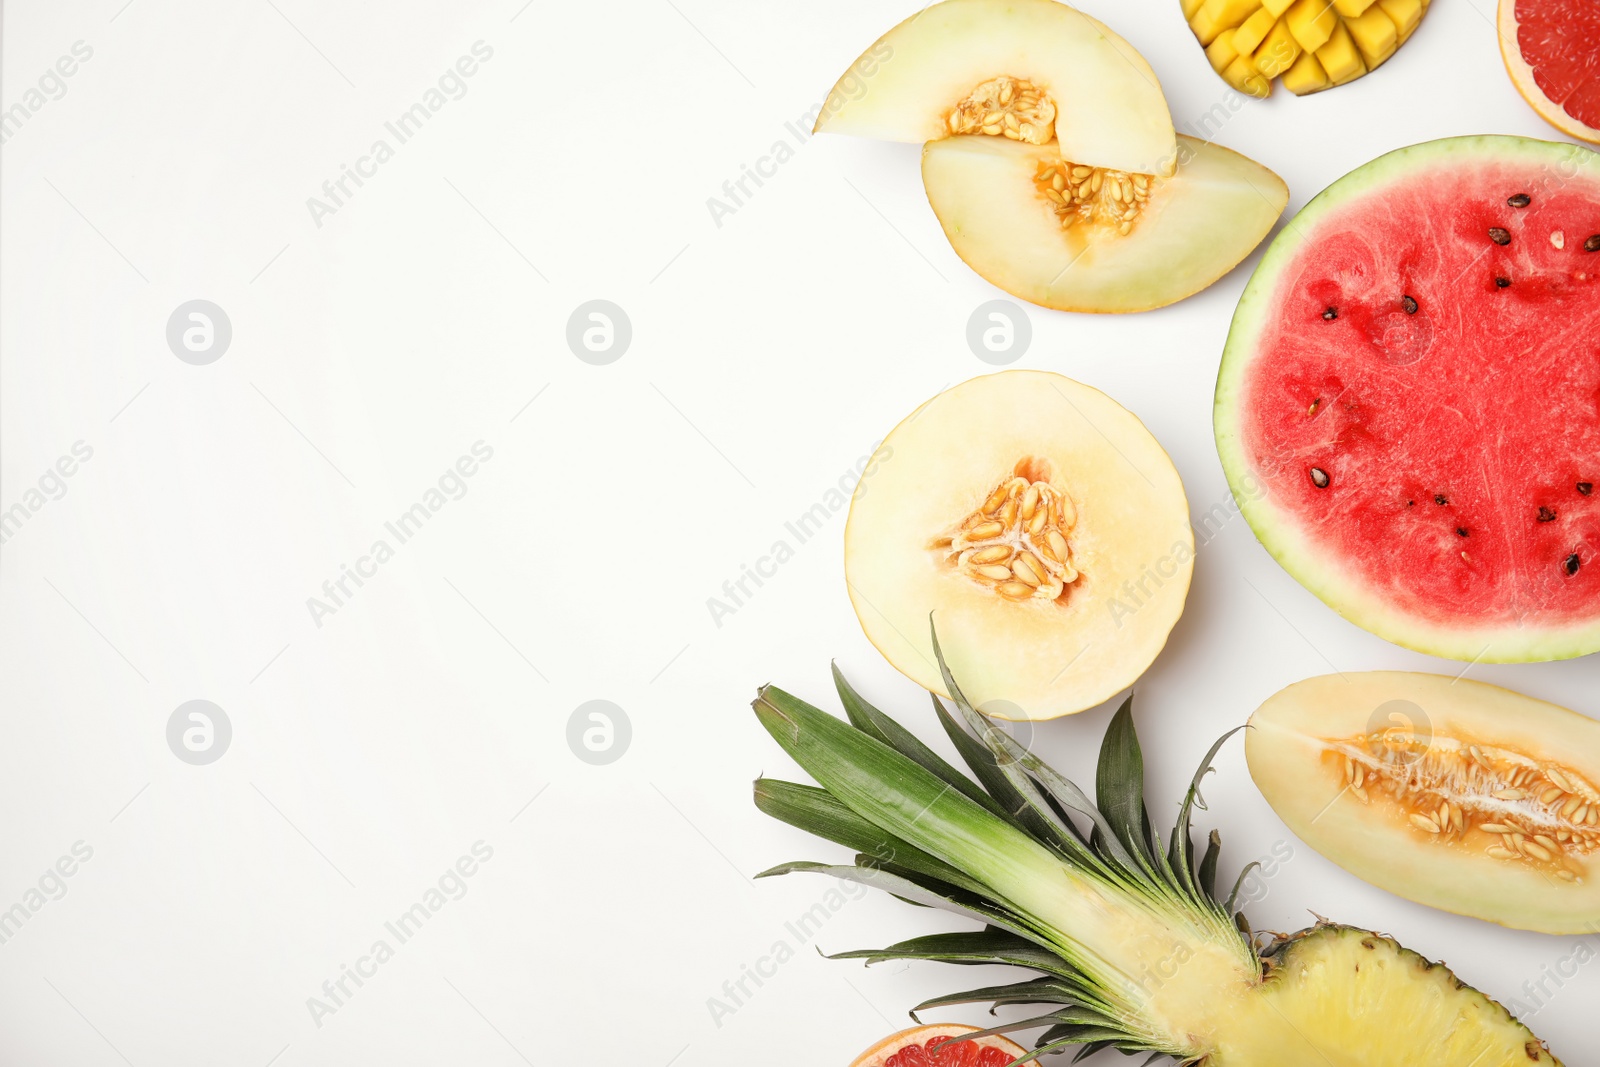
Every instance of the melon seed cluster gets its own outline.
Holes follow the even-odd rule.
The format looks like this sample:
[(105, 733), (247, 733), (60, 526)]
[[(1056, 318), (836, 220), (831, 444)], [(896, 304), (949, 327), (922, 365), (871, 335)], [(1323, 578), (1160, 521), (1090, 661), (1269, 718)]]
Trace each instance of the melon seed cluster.
[(1004, 75), (981, 83), (948, 113), (945, 123), (952, 134), (979, 134), (1003, 137), (1041, 146), (1054, 138), (1055, 107), (1045, 91), (1025, 80)]
[(1565, 881), (1579, 881), (1583, 867), (1566, 863), (1568, 856), (1583, 856), (1600, 848), (1600, 790), (1569, 768), (1533, 760), (1509, 750), (1436, 736), (1425, 742), (1398, 738), (1390, 732), (1380, 732), (1339, 743), (1334, 750), (1343, 753), (1345, 788), (1365, 805), (1375, 789), (1399, 804), (1412, 828), (1445, 841), (1460, 840), (1477, 833), (1476, 845), (1493, 858), (1538, 864)]
[(1068, 496), (1044, 480), (1032, 480), (1019, 474), (1000, 483), (976, 510), (933, 544), (967, 577), (1009, 601), (1055, 601), (1078, 576), (1067, 538), (1076, 522), (1076, 508)]
[(1203, 46), (1214, 69), (1236, 90), (1263, 99), (1270, 94), (1273, 80), (1281, 78), (1284, 86), (1296, 95), (1305, 95), (1355, 80), (1381, 65), (1411, 36), (1428, 7), (1430, 0), (1181, 0), (1184, 17)]
[(1074, 165), (1069, 162), (1040, 160), (1033, 179), (1036, 189), (1051, 202), (1052, 210), (1063, 227), (1070, 227), (1081, 221), (1098, 221), (1114, 227), (1120, 235), (1127, 235), (1150, 197), (1150, 179), (1147, 175)]

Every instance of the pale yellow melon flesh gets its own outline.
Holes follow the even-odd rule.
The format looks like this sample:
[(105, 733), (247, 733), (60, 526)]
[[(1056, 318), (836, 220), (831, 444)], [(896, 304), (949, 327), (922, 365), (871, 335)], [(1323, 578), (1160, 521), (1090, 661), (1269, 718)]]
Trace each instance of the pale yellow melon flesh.
[[(1003, 718), (1043, 719), (1076, 712), (1103, 702), (1134, 682), (1156, 657), (1183, 608), (1193, 566), (1193, 540), (1184, 488), (1167, 454), (1135, 416), (1100, 391), (1054, 373), (1017, 370), (976, 378), (933, 397), (892, 431), (879, 451), (885, 458), (852, 501), (845, 533), (845, 571), (852, 603), (868, 637), (895, 667), (929, 690), (944, 693), (930, 638), (930, 612), (950, 667), (973, 703)], [(952, 566), (947, 551), (934, 547), (939, 535), (971, 514), (1026, 456), (1049, 461), (1051, 486), (1068, 494), (1077, 511), (1069, 546), (1079, 575), (1058, 601), (1008, 601)]]
[[(1587, 812), (1600, 810), (1600, 724), (1576, 712), (1494, 686), (1437, 675), (1402, 672), (1350, 673), (1313, 678), (1290, 686), (1267, 700), (1251, 719), (1245, 748), (1251, 774), (1262, 793), (1290, 829), (1323, 855), (1370, 883), (1423, 904), (1517, 928), (1553, 933), (1592, 933), (1600, 923), (1600, 816), (1589, 820)], [(1346, 757), (1361, 767), (1360, 785), (1353, 782)], [(1441, 820), (1438, 809), (1444, 801), (1456, 809)], [(1391, 783), (1405, 780), (1412, 786), (1397, 790)]]
[(1170, 173), (1175, 148), (1172, 121), (1157, 77), (1134, 48), (1098, 21), (1055, 0), (943, 0), (907, 18), (862, 54), (840, 78), (825, 101), (815, 130), (919, 143), (950, 136), (947, 113), (979, 85), (1002, 75), (1023, 79), (1046, 90), (1057, 109), (1055, 132), (1060, 154), (1089, 165), (1160, 174)]
[(978, 274), (1005, 291), (1036, 304), (1064, 311), (1131, 312), (1165, 306), (1207, 287), (1243, 260), (1267, 235), (1287, 204), (1288, 186), (1270, 170), (1225, 148), (1184, 136), (1179, 138), (1179, 164), (1172, 178), (1153, 181), (1150, 199), (1126, 236), (1098, 223), (1064, 228), (1033, 179), (1041, 160), (1054, 161), (1056, 145), (1033, 146), (989, 137), (961, 137), (928, 143), (923, 154), (923, 179), (929, 201), (955, 251)]

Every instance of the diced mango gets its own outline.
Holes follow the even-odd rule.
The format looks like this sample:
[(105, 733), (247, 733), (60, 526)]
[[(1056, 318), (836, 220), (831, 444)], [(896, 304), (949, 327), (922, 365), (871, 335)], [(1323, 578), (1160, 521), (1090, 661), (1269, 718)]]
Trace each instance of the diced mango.
[(1358, 18), (1347, 20), (1346, 24), (1369, 69), (1376, 67), (1392, 55), (1398, 46), (1398, 36), (1395, 24), (1379, 6), (1373, 6)]
[(1279, 21), (1257, 49), (1252, 58), (1253, 65), (1266, 79), (1274, 78), (1290, 68), (1302, 52), (1285, 22)]
[(1356, 18), (1363, 14), (1372, 4), (1375, 0), (1332, 0), (1337, 13), (1346, 18)]
[(1396, 25), (1399, 40), (1403, 43), (1420, 22), (1423, 10), (1421, 0), (1377, 0), (1378, 5)]
[(1336, 27), (1328, 42), (1316, 51), (1316, 56), (1334, 85), (1341, 85), (1366, 73), (1366, 67), (1356, 46), (1342, 22)]
[(1282, 77), (1283, 86), (1296, 95), (1301, 96), (1316, 92), (1331, 86), (1331, 80), (1313, 52), (1307, 50)]
[(1297, 43), (1308, 52), (1313, 52), (1327, 42), (1338, 22), (1338, 18), (1330, 0), (1299, 0), (1289, 10), (1285, 20)]
[(1191, 27), (1203, 45), (1211, 44), (1222, 30), (1237, 27), (1248, 17), (1260, 8), (1261, 0), (1206, 0), (1191, 21)]
[(1228, 29), (1221, 32), (1206, 50), (1207, 57), (1216, 72), (1220, 74), (1229, 66), (1238, 55), (1233, 46), (1233, 40), (1236, 30)]
[(1272, 29), (1277, 20), (1267, 9), (1263, 8), (1258, 10), (1243, 22), (1236, 30), (1234, 40), (1234, 48), (1241, 56), (1248, 55), (1254, 52)]
[(1183, 16), (1186, 22), (1192, 20), (1199, 11), (1205, 0), (1182, 0), (1182, 6)]
[(1273, 14), (1274, 18), (1281, 18), (1285, 12), (1292, 6), (1295, 0), (1263, 0), (1263, 6)]
[(1271, 91), (1271, 81), (1261, 75), (1252, 64), (1248, 55), (1239, 55), (1222, 73), (1222, 77), (1233, 87), (1240, 92), (1260, 98), (1267, 98)]

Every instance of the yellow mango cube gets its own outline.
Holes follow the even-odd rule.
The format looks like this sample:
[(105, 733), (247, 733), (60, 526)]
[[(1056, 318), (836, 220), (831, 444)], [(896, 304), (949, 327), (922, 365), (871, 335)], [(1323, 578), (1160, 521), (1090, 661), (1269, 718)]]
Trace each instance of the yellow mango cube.
[(1248, 95), (1260, 98), (1267, 98), (1271, 91), (1271, 81), (1261, 75), (1253, 65), (1248, 55), (1239, 55), (1222, 73), (1224, 80), (1237, 90)]
[(1220, 75), (1233, 61), (1239, 55), (1233, 45), (1233, 40), (1236, 30), (1228, 29), (1221, 32), (1206, 50), (1207, 57), (1215, 71)]
[(1404, 42), (1414, 30), (1420, 21), (1423, 11), (1421, 0), (1377, 0), (1378, 5), (1395, 24), (1400, 42)]
[(1245, 20), (1236, 30), (1234, 38), (1234, 48), (1241, 56), (1248, 55), (1254, 52), (1272, 29), (1277, 20), (1267, 9), (1261, 8)]
[(1251, 58), (1254, 66), (1264, 77), (1271, 79), (1288, 70), (1299, 57), (1302, 51), (1285, 22), (1279, 20)]
[(1398, 35), (1396, 26), (1380, 6), (1374, 6), (1358, 18), (1347, 20), (1346, 24), (1369, 69), (1377, 66), (1391, 56), (1398, 46)]
[(1292, 6), (1295, 0), (1263, 0), (1263, 7), (1272, 12), (1274, 18), (1281, 18), (1285, 12)]
[(1341, 85), (1366, 73), (1366, 68), (1358, 49), (1344, 25), (1337, 25), (1328, 42), (1316, 51), (1316, 56), (1334, 85)]
[(1183, 16), (1186, 22), (1192, 20), (1199, 11), (1205, 0), (1182, 0), (1182, 6)]
[(1338, 17), (1330, 0), (1298, 0), (1289, 10), (1285, 20), (1297, 43), (1307, 52), (1314, 52), (1328, 41), (1338, 23)]
[(1312, 51), (1305, 51), (1282, 77), (1283, 86), (1296, 95), (1301, 96), (1316, 92), (1332, 86), (1331, 80)]
[(1237, 27), (1260, 7), (1261, 0), (1205, 0), (1194, 17), (1190, 21), (1191, 27), (1203, 45), (1210, 45), (1222, 30)]
[(1360, 17), (1372, 4), (1375, 0), (1333, 0), (1334, 7), (1338, 14), (1348, 19)]

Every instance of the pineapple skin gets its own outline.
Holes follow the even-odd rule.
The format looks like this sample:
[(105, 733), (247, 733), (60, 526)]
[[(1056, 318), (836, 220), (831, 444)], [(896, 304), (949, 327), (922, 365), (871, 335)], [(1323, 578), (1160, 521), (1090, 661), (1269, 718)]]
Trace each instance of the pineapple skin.
[(1561, 1067), (1561, 1063), (1532, 1032), (1495, 1001), (1459, 980), (1446, 965), (1432, 962), (1383, 935), (1348, 926), (1324, 923), (1284, 938), (1263, 951), (1264, 977), (1254, 996), (1244, 998), (1231, 1018), (1219, 1021), (1205, 1067), (1288, 1067), (1301, 1064), (1328, 1067), (1412, 1067), (1423, 1063), (1443, 1067)]

